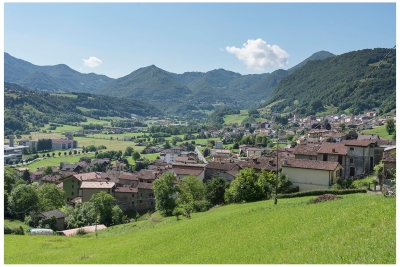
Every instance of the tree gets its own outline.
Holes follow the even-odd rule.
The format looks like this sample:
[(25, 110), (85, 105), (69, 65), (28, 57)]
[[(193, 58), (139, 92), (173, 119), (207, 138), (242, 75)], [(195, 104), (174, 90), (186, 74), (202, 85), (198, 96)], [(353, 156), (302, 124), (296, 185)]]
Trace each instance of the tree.
[(232, 181), (229, 188), (226, 192), (224, 198), (227, 203), (231, 203), (250, 202), (260, 200), (264, 198), (265, 196), (262, 189), (258, 183), (257, 184), (258, 177), (253, 168), (245, 168), (239, 172), (235, 180)]
[(107, 226), (111, 225), (113, 222), (112, 218), (113, 216), (112, 210), (116, 203), (116, 201), (114, 197), (110, 195), (105, 192), (102, 191), (98, 193), (93, 195), (92, 196), (90, 200), (94, 205), (96, 211), (99, 217), (99, 222), (100, 224), (104, 224)]
[(134, 153), (133, 151), (132, 157), (135, 161), (139, 159), (140, 157), (140, 153), (136, 151)]
[(386, 122), (386, 130), (389, 135), (392, 135), (395, 131), (395, 125), (394, 120), (390, 118), (391, 119), (387, 119)]
[(168, 142), (170, 141), (166, 141), (166, 143), (164, 145), (164, 149), (170, 149), (171, 147), (170, 143)]
[(42, 173), (43, 176), (48, 175), (53, 175), (53, 171), (51, 167), (52, 166), (49, 166), (45, 167), (45, 168)]
[(27, 183), (28, 183), (28, 184), (32, 182), (30, 176), (30, 172), (28, 170), (24, 170), (24, 171), (21, 178)]
[(160, 211), (163, 214), (168, 216), (172, 215), (172, 213), (176, 205), (175, 200), (173, 197), (177, 190), (175, 183), (176, 181), (175, 175), (169, 172), (165, 172), (160, 179), (156, 179), (153, 183), (153, 189), (156, 202), (156, 209)]
[(25, 216), (31, 212), (38, 212), (39, 208), (39, 199), (35, 190), (31, 185), (22, 184), (17, 186), (12, 190), (8, 199), (8, 209), (11, 214), (18, 219), (23, 220)]
[(46, 183), (42, 185), (37, 189), (37, 193), (39, 200), (39, 207), (40, 211), (48, 211), (60, 208), (66, 204), (65, 202), (66, 194), (64, 190), (57, 187), (55, 184)]
[(131, 146), (128, 146), (128, 148), (127, 146), (123, 155), (126, 156), (124, 157), (131, 156), (134, 151), (134, 150)]
[(113, 225), (117, 225), (122, 223), (122, 219), (124, 215), (122, 210), (121, 210), (119, 206), (115, 205), (112, 209), (112, 223)]
[(60, 157), (61, 156), (61, 152), (58, 152), (58, 156)]
[(204, 200), (205, 198), (205, 187), (203, 183), (197, 176), (193, 175), (188, 175), (179, 181), (177, 186), (179, 194), (179, 199), (181, 203), (189, 204), (195, 202), (193, 201)]
[(215, 177), (217, 178), (214, 178), (210, 181), (206, 183), (206, 199), (213, 205), (223, 204), (225, 203), (224, 196), (226, 189), (229, 188), (229, 184), (225, 179), (220, 177)]

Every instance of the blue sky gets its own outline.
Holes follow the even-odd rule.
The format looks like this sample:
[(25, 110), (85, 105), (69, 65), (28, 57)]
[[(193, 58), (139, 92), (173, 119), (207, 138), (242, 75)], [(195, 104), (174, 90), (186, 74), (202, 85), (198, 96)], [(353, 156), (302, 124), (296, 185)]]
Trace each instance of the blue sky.
[(178, 73), (189, 71), (199, 71), (204, 72), (220, 68), (244, 74), (272, 72), (277, 69), (287, 69), (294, 66), (318, 51), (325, 50), (337, 55), (352, 51), (376, 47), (391, 48), (396, 44), (396, 3), (267, 3), (13, 3), (6, 3), (4, 5), (4, 51), (15, 57), (28, 61), (36, 65), (48, 65), (65, 64), (74, 69), (83, 73), (93, 72), (115, 78), (124, 76), (136, 70), (153, 64), (169, 72)]

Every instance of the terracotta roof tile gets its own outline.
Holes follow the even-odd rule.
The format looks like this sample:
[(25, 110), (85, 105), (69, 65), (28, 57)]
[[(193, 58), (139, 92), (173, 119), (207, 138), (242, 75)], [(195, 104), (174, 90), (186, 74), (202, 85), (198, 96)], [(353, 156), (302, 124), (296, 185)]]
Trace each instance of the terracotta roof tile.
[(317, 153), (321, 146), (321, 145), (310, 144), (306, 144), (304, 145), (297, 145), (295, 149), (294, 150), (294, 154), (297, 155), (304, 155), (317, 156), (318, 153)]
[(346, 140), (342, 142), (347, 146), (357, 146), (366, 147), (377, 142), (376, 140)]
[(294, 168), (311, 169), (322, 170), (333, 171), (340, 165), (338, 162), (324, 161), (311, 160), (293, 159), (288, 159), (286, 164), (283, 165), (284, 169), (286, 167)]
[(345, 143), (336, 143), (324, 142), (323, 144), (322, 142), (320, 149), (318, 150), (318, 154), (332, 154), (343, 155), (347, 155), (347, 149), (344, 144)]

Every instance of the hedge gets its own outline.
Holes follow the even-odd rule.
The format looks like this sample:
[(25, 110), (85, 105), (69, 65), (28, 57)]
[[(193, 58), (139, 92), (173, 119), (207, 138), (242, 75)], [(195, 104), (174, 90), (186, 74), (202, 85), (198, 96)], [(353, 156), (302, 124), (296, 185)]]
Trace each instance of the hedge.
[(317, 196), (325, 194), (332, 194), (341, 195), (359, 193), (367, 193), (367, 190), (365, 189), (347, 189), (343, 190), (315, 190), (305, 191), (289, 194), (278, 194), (277, 198), (291, 198), (307, 196)]

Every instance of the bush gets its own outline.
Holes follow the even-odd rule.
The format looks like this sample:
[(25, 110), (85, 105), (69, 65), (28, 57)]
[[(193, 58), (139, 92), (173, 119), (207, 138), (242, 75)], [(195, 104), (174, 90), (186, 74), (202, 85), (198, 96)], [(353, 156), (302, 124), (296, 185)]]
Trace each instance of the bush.
[(23, 226), (21, 226), (14, 228), (8, 227), (6, 224), (4, 227), (4, 234), (11, 234), (20, 235), (24, 235), (24, 231), (22, 227)]
[(195, 200), (197, 201), (193, 201), (192, 205), (193, 211), (198, 212), (204, 212), (210, 209), (212, 205), (211, 204), (209, 201), (205, 200)]
[(286, 198), (291, 198), (307, 196), (317, 196), (325, 194), (330, 194), (341, 195), (348, 194), (361, 193), (365, 193), (368, 191), (365, 189), (357, 189), (337, 190), (330, 190), (326, 189), (328, 190), (313, 190), (300, 192), (296, 193), (288, 194), (278, 194), (278, 196), (277, 197), (281, 199)]
[(86, 234), (86, 232), (83, 228), (79, 228), (76, 233), (77, 236), (82, 236)]

